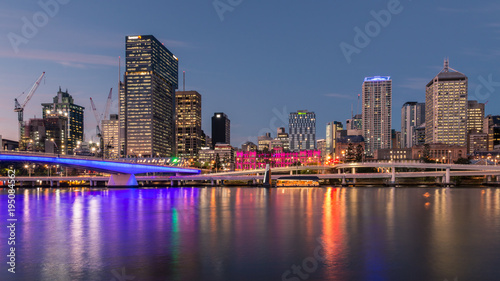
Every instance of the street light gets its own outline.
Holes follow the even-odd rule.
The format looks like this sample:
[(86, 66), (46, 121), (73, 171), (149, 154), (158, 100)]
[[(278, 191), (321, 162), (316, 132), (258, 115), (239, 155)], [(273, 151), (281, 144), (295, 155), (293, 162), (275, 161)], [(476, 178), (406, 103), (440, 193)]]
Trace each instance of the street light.
[[(59, 148), (55, 142), (53, 138), (50, 139), (50, 140), (54, 145), (57, 149), (58, 153), (57, 152), (58, 156), (56, 157), (59, 157)], [(54, 153), (55, 155), (55, 150)]]

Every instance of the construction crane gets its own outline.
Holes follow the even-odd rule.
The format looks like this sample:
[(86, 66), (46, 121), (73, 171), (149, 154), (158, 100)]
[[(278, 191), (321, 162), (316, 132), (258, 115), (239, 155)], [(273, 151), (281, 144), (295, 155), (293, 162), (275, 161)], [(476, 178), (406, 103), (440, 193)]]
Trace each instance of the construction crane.
[(98, 113), (94, 102), (92, 98), (90, 98), (91, 104), (92, 109), (97, 123), (96, 126), (96, 135), (99, 139), (99, 144), (102, 155), (104, 158), (103, 143), (103, 138), (101, 129), (100, 125), (102, 120), (106, 118), (106, 116), (108, 116), (111, 104), (112, 98), (112, 89), (111, 87), (108, 97), (105, 108), (105, 110), (100, 116)]
[[(24, 109), (29, 101), (32, 97), (39, 86), (40, 83), (45, 74), (45, 72), (43, 72), (40, 77), (36, 80), (25, 99), (22, 104), (19, 103), (17, 98), (15, 98), (15, 106), (14, 111), (18, 113), (19, 130), (20, 138), (21, 143), (24, 135)], [(18, 97), (18, 98), (24, 94), (24, 92)]]

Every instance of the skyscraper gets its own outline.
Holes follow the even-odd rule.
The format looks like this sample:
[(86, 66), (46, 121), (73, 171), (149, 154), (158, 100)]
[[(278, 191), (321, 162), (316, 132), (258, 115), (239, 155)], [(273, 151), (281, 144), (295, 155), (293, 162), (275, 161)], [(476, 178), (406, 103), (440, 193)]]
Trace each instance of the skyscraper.
[(376, 150), (381, 149), (391, 148), (391, 133), (392, 111), (392, 81), (390, 76), (375, 76), (373, 77), (366, 77), (364, 80), (362, 92), (362, 103), (363, 133), (365, 144), (365, 151), (367, 156), (372, 156)]
[(120, 110), (123, 115), (121, 127), (125, 136), (126, 155), (134, 156), (154, 157), (159, 156), (171, 156), (175, 151), (175, 126), (174, 122), (175, 106), (175, 91), (178, 86), (178, 59), (160, 42), (153, 35), (143, 35), (139, 36), (126, 36), (126, 65), (124, 98), (119, 98), (124, 108)]
[(227, 115), (221, 112), (217, 112), (219, 113), (214, 113), (214, 116), (212, 116), (212, 147), (215, 147), (215, 144), (219, 143), (224, 144), (230, 144), (230, 120), (229, 120)]
[(108, 120), (102, 120), (101, 123), (103, 143), (104, 153), (104, 157), (109, 158), (114, 158), (119, 157), (119, 137), (118, 139), (119, 131), (119, 118), (117, 114), (111, 114)]
[(199, 150), (202, 146), (202, 136), (201, 123), (202, 119), (201, 96), (197, 91), (176, 91), (176, 113), (177, 147), (177, 156), (186, 157), (192, 159), (197, 159)]
[(325, 150), (326, 156), (329, 156), (333, 159), (337, 158), (336, 157), (335, 152), (337, 136), (338, 131), (342, 130), (343, 128), (342, 122), (334, 121), (332, 122), (327, 123), (326, 128)]
[(84, 107), (75, 104), (72, 96), (67, 91), (63, 92), (60, 87), (57, 95), (53, 99), (52, 103), (42, 103), (43, 111), (43, 118), (45, 119), (49, 117), (53, 118), (56, 114), (67, 118), (67, 137), (59, 149), (62, 153), (73, 154), (73, 149), (77, 147), (77, 143), (83, 141), (84, 123)]
[(299, 111), (290, 113), (289, 118), (289, 127), (290, 149), (292, 151), (311, 150), (315, 149), (316, 143), (316, 134), (315, 127), (316, 121), (314, 112), (309, 112), (306, 110), (299, 110)]
[(401, 112), (401, 148), (410, 148), (415, 145), (414, 141), (416, 140), (416, 130), (419, 126), (425, 122), (425, 103), (410, 102), (406, 102), (402, 107)]
[(426, 85), (425, 132), (426, 143), (445, 143), (443, 144), (466, 146), (467, 121), (467, 108), (468, 78), (463, 74), (449, 67), (449, 62), (446, 58), (444, 62), (444, 68)]
[(467, 109), (467, 132), (470, 133), (474, 133), (474, 132), (478, 133), (483, 132), (483, 127), (485, 115), (485, 104), (483, 103), (478, 103), (478, 102), (474, 100), (470, 100), (466, 103), (468, 104)]

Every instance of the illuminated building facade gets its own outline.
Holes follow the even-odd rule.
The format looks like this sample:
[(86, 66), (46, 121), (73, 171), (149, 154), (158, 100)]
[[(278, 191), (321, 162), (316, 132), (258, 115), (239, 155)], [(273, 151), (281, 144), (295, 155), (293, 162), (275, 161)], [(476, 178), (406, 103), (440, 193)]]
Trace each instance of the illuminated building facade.
[(175, 91), (178, 86), (178, 59), (160, 42), (153, 35), (145, 35), (141, 36), (126, 36), (126, 59), (125, 88), (120, 99), (121, 105), (120, 112), (123, 116), (121, 127), (125, 136), (123, 145), (126, 149), (126, 155), (148, 157), (162, 157), (174, 155), (175, 149), (175, 125), (174, 121), (175, 107)]
[(289, 118), (289, 127), (290, 149), (291, 151), (314, 150), (316, 146), (316, 132), (315, 128), (316, 122), (315, 113), (304, 110), (299, 110), (299, 111), (290, 113)]
[(467, 107), (468, 85), (468, 78), (463, 74), (449, 67), (449, 61), (445, 60), (443, 70), (428, 83), (426, 87), (425, 132), (426, 144), (439, 143), (462, 146), (466, 146), (467, 122)]
[(212, 148), (213, 146), (214, 148), (217, 143), (226, 144), (230, 144), (230, 121), (227, 115), (221, 112), (216, 112), (212, 118)]
[(103, 137), (104, 156), (107, 158), (119, 158), (119, 119), (117, 114), (111, 114), (109, 120), (101, 120), (102, 139)]
[(410, 148), (414, 145), (416, 145), (415, 141), (416, 139), (416, 130), (419, 126), (425, 122), (425, 103), (411, 102), (407, 102), (402, 106), (401, 113), (401, 148)]
[[(326, 157), (330, 156), (332, 158), (330, 159), (335, 159), (337, 155), (335, 154), (336, 142), (337, 138), (339, 137), (338, 134), (339, 131), (343, 130), (343, 126), (341, 122), (335, 121), (327, 123), (326, 128), (325, 150)], [(350, 125), (355, 125), (351, 123)]]
[(495, 115), (489, 115), (484, 118), (484, 127), (483, 132), (487, 134), (488, 136), (488, 151), (499, 150), (500, 150), (500, 117), (499, 115), (493, 116)]
[(308, 165), (319, 164), (321, 161), (321, 151), (317, 150), (305, 150), (298, 152), (284, 152), (282, 148), (277, 148), (272, 151), (274, 152), (265, 153), (257, 151), (237, 151), (235, 160), (236, 166), (236, 170), (250, 170), (254, 169), (265, 168), (267, 163), (269, 163), (271, 167), (288, 167), (301, 164)]
[[(275, 140), (279, 140), (281, 142), (281, 146), (285, 152), (290, 150), (290, 143), (289, 134), (287, 133), (286, 132), (284, 127), (281, 127), (277, 129), (277, 138), (275, 138)], [(272, 147), (277, 147), (276, 145)]]
[(392, 82), (391, 77), (386, 76), (365, 77), (362, 89), (362, 101), (363, 135), (365, 143), (365, 151), (367, 156), (373, 156), (375, 150), (391, 148), (392, 96)]
[(63, 155), (67, 154), (67, 150), (64, 148), (67, 144), (68, 132), (68, 118), (57, 114), (48, 114), (42, 119), (30, 119), (25, 126), (25, 135), (28, 141), (26, 147), (27, 151), (37, 152), (56, 153)]
[(53, 99), (52, 103), (42, 103), (43, 113), (43, 118), (45, 119), (49, 117), (53, 118), (57, 115), (68, 119), (66, 131), (67, 137), (60, 147), (61, 154), (73, 154), (74, 147), (75, 149), (78, 143), (83, 141), (84, 123), (84, 107), (74, 104), (74, 100), (67, 90), (63, 92), (60, 87), (57, 94)]
[(483, 103), (478, 103), (477, 101), (473, 100), (469, 100), (468, 102), (467, 113), (467, 132), (470, 133), (479, 133), (483, 132), (484, 122), (485, 108), (485, 104)]
[(201, 95), (196, 91), (176, 91), (176, 120), (177, 156), (193, 159), (197, 159), (198, 156), (198, 152), (202, 146), (202, 138), (201, 121), (202, 123)]

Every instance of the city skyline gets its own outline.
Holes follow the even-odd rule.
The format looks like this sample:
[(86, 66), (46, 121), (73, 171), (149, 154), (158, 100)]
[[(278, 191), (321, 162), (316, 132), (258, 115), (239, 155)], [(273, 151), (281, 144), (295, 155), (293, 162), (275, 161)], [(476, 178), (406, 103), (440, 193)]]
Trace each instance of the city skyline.
[[(154, 34), (180, 59), (179, 72), (185, 70), (187, 75), (186, 90), (195, 90), (205, 95), (202, 130), (210, 132), (210, 116), (215, 112), (225, 112), (232, 117), (232, 145), (239, 146), (247, 140), (255, 140), (265, 131), (275, 132), (275, 127), (286, 127), (286, 117), (291, 112), (306, 108), (316, 113), (318, 126), (322, 127), (332, 120), (344, 121), (350, 117), (350, 103), (356, 108), (359, 83), (365, 76), (390, 75), (393, 79), (393, 111), (398, 112), (406, 101), (425, 102), (425, 84), (440, 70), (443, 57), (450, 57), (453, 66), (469, 76), (469, 94), (479, 94), (468, 98), (483, 103), (489, 100), (485, 114), (498, 114), (491, 105), (498, 104), (500, 87), (487, 85), (488, 81), (500, 81), (497, 65), (499, 58), (493, 48), (498, 42), (495, 12), (500, 9), (500, 5), (492, 1), (477, 9), (472, 3), (445, 1), (431, 8), (422, 3), (402, 2), (403, 12), (392, 16), (392, 21), (380, 31), (360, 53), (351, 55), (351, 63), (347, 62), (338, 45), (343, 42), (353, 44), (355, 26), (362, 28), (374, 19), (370, 11), (379, 12), (387, 7), (387, 2), (366, 3), (363, 9), (355, 9), (351, 3), (318, 3), (314, 5), (294, 3), (287, 5), (270, 4), (269, 10), (259, 9), (258, 4), (245, 2), (226, 14), (222, 22), (210, 2), (197, 8), (191, 3), (176, 2), (171, 5), (181, 12), (157, 27), (150, 23), (126, 22), (125, 17), (112, 14), (112, 4), (104, 4), (99, 11), (93, 11), (96, 21), (82, 26), (78, 11), (91, 9), (89, 4), (73, 2), (59, 5), (58, 12), (25, 43), (20, 43), (17, 54), (6, 35), (13, 33), (22, 35), (23, 17), (31, 20), (34, 14), (44, 10), (35, 3), (6, 3), (6, 16), (0, 27), (6, 39), (1, 42), (0, 56), (4, 62), (2, 69), (5, 74), (0, 80), (2, 95), (6, 100), (0, 118), (1, 122), (14, 123), (16, 117), (9, 102), (28, 88), (42, 71), (47, 71), (47, 77), (26, 108), (26, 119), (41, 116), (39, 104), (47, 101), (60, 86), (73, 94), (76, 103), (86, 107), (85, 132), (87, 140), (94, 134), (95, 123), (89, 110), (88, 97), (92, 96), (98, 104), (104, 104), (108, 88), (113, 87), (114, 101), (111, 113), (117, 113), (118, 56), (122, 56), (122, 75), (124, 71), (124, 57), (123, 36), (137, 34)], [(435, 40), (443, 35), (431, 27), (444, 22), (443, 27), (459, 25), (460, 34), (450, 33), (442, 45), (430, 48), (414, 39), (425, 35)], [(286, 31), (296, 30), (305, 42), (289, 44), (296, 36), (285, 35), (278, 40), (269, 40), (277, 24)], [(180, 20), (188, 14), (199, 15), (206, 26), (200, 29), (198, 25)], [(308, 59), (302, 69), (292, 68), (291, 55), (303, 56)], [(16, 128), (4, 128), (1, 133), (6, 138), (16, 139)], [(416, 33), (404, 34), (406, 30), (417, 22), (423, 26)], [(253, 29), (249, 17), (262, 18), (262, 26)], [(475, 21), (466, 23), (458, 22), (467, 10)], [(294, 19), (291, 14), (304, 9), (304, 21)], [(394, 114), (392, 128), (400, 130), (399, 114)], [(312, 82), (292, 87), (289, 82), (300, 79)], [(274, 19), (271, 14), (280, 12), (283, 7), (282, 24)], [(326, 21), (317, 33), (311, 33), (310, 28)], [(316, 134), (318, 139), (325, 137), (323, 129)], [(417, 17), (425, 12), (427, 16), (425, 22)], [(130, 6), (132, 2), (124, 2), (123, 10)], [(237, 107), (237, 103), (246, 103), (244, 108)], [(155, 12), (150, 18), (156, 19), (160, 16)], [(266, 42), (265, 46), (255, 43), (260, 41)], [(106, 25), (113, 20), (117, 25)], [(480, 41), (484, 43), (479, 47), (475, 42)], [(463, 42), (464, 35), (468, 37), (467, 42)], [(312, 98), (304, 99), (304, 93)], [(266, 97), (266, 103), (258, 102)]]

